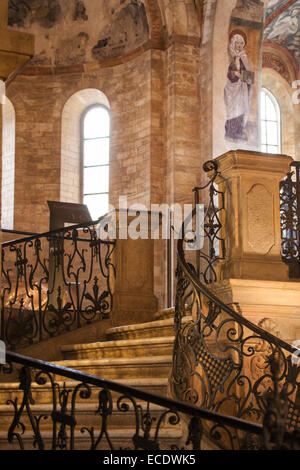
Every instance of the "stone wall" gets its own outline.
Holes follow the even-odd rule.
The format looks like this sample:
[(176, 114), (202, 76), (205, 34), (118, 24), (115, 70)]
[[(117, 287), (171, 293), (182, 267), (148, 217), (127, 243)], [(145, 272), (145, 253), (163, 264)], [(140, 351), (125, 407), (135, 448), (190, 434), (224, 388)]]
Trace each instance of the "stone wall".
[(143, 0), (96, 0), (46, 0), (32, 0), (28, 2), (21, 0), (10, 2), (8, 13), (8, 24), (11, 28), (21, 31), (33, 33), (38, 39), (35, 49), (35, 55), (30, 64), (62, 66), (84, 63), (88, 61), (119, 57), (132, 51), (146, 42), (149, 38), (149, 28), (145, 4)]
[[(15, 202), (14, 229), (38, 232), (48, 230), (49, 224), (47, 200), (80, 202), (80, 160), (79, 117), (85, 106), (92, 104), (90, 98), (80, 98), (81, 102), (73, 103), (72, 98), (79, 92), (97, 91), (106, 97), (111, 113), (110, 166), (110, 203), (118, 208), (119, 196), (127, 196), (129, 203), (143, 203), (149, 210), (151, 204), (192, 202), (193, 197), (192, 188), (199, 183), (202, 164), (207, 158), (207, 152), (203, 158), (200, 148), (200, 120), (201, 116), (199, 86), (201, 8), (192, 1), (163, 2), (167, 14), (162, 16), (168, 25), (165, 30), (165, 44), (159, 42), (158, 33), (162, 33), (161, 20), (155, 9), (156, 1), (148, 0), (147, 4), (151, 21), (151, 45), (115, 59), (73, 65), (61, 66), (52, 61), (53, 67), (38, 61), (37, 56), (8, 88), (8, 95), (15, 107), (17, 119), (16, 136)], [(160, 306), (164, 306), (166, 295), (166, 241), (156, 241), (155, 246), (155, 265), (154, 270), (156, 293), (161, 300)], [(14, 28), (31, 30), (43, 27), (33, 17), (30, 25), (12, 24)], [(72, 101), (72, 106), (65, 106)]]
[[(90, 88), (101, 90), (107, 97), (111, 105), (112, 128), (111, 133), (111, 168), (110, 185), (111, 203), (116, 205), (119, 195), (127, 195), (130, 201), (150, 204), (150, 170), (151, 110), (151, 52), (149, 51), (143, 55), (127, 63), (92, 73), (81, 74), (71, 73), (64, 75), (19, 76), (8, 89), (8, 94), (15, 107), (16, 113), (16, 158), (15, 181), (15, 229), (41, 232), (48, 229), (49, 217), (46, 200), (60, 200), (61, 165), (62, 111), (67, 100), (79, 90)], [(76, 169), (70, 167), (70, 179), (75, 178)]]
[(15, 159), (15, 113), (13, 105), (7, 97), (5, 103), (2, 107), (3, 116), (2, 123), (2, 200), (1, 223), (1, 227), (7, 229), (12, 229), (14, 224), (14, 203)]
[(271, 91), (277, 100), (280, 108), (281, 116), (281, 129), (282, 127), (281, 137), (282, 153), (291, 156), (296, 160), (300, 159), (298, 140), (296, 137), (297, 127), (297, 119), (300, 113), (300, 106), (293, 103), (293, 95), (294, 91), (287, 81), (274, 70), (270, 68), (264, 68), (262, 75), (262, 86)]
[[(192, 189), (198, 182), (203, 162), (200, 152), (200, 124), (198, 80), (199, 74), (199, 43), (181, 40), (175, 41), (165, 51), (149, 50), (125, 63), (83, 74), (73, 73), (60, 74), (20, 75), (8, 88), (7, 92), (16, 110), (15, 193), (14, 229), (36, 232), (48, 231), (49, 225), (49, 216), (47, 200), (57, 200), (73, 202), (80, 202), (80, 142), (77, 134), (80, 129), (78, 106), (68, 109), (71, 119), (62, 119), (67, 102), (80, 91), (97, 90), (105, 95), (110, 106), (111, 118), (110, 161), (110, 203), (118, 208), (119, 196), (127, 196), (129, 203), (143, 203), (149, 210), (151, 204), (192, 202)], [(156, 243), (155, 277), (158, 295), (164, 304), (166, 276), (166, 241)], [(75, 127), (74, 115), (78, 119)]]
[[(40, 0), (34, 0), (32, 13), (24, 11), (20, 18), (10, 13), (10, 28), (34, 32), (48, 48), (43, 56), (42, 43), (38, 42), (35, 58), (9, 86), (7, 92), (16, 112), (15, 180), (14, 199), (14, 229), (41, 232), (49, 229), (47, 200), (80, 202), (80, 114), (94, 99), (94, 95), (67, 108), (66, 103), (79, 92), (93, 90), (105, 96), (111, 112), (110, 169), (110, 203), (118, 207), (119, 196), (127, 196), (129, 203), (143, 203), (149, 210), (151, 204), (191, 203), (193, 199), (192, 187), (205, 183), (202, 168), (204, 162), (241, 143), (224, 142), (225, 115), (224, 90), (229, 63), (228, 44), (231, 32), (238, 28), (248, 33), (247, 53), (258, 61), (260, 30), (248, 31), (245, 25), (249, 24), (258, 28), (257, 7), (261, 14), (261, 3), (241, 0), (177, 0), (159, 0), (112, 2), (119, 7), (112, 12), (107, 9), (108, 2), (104, 2), (107, 25), (103, 20), (99, 26), (98, 55), (93, 54), (91, 47), (82, 54), (82, 44), (78, 44), (78, 57), (68, 57), (70, 37), (64, 37), (64, 31), (55, 36), (58, 25), (64, 24), (59, 14), (56, 26), (47, 24), (38, 14)], [(139, 10), (136, 26), (139, 32), (143, 15), (143, 5), (145, 5), (149, 30), (145, 27), (136, 43), (131, 36), (122, 50), (112, 52), (114, 45), (109, 40), (105, 46), (106, 26), (115, 24), (112, 18), (121, 19), (126, 9), (123, 25), (134, 17), (134, 11)], [(92, 0), (72, 2), (67, 21), (74, 21), (76, 33), (87, 33), (89, 23), (94, 25), (89, 33), (95, 36), (97, 29), (92, 19)], [(154, 273), (158, 294), (162, 299), (166, 292), (166, 243), (157, 243)], [(300, 144), (296, 142), (297, 131), (300, 127), (299, 113), (295, 115), (293, 131), (285, 122), (284, 151), (297, 153)], [(255, 96), (252, 102), (251, 119), (257, 122), (257, 87), (260, 77), (256, 75)], [(68, 4), (65, 0), (55, 0), (62, 9)], [(286, 90), (286, 95), (280, 94), (283, 104), (290, 90)], [(50, 10), (45, 19), (51, 20)], [(295, 145), (289, 143), (294, 135)], [(288, 111), (292, 117), (294, 107)], [(72, 11), (76, 20), (70, 19)]]

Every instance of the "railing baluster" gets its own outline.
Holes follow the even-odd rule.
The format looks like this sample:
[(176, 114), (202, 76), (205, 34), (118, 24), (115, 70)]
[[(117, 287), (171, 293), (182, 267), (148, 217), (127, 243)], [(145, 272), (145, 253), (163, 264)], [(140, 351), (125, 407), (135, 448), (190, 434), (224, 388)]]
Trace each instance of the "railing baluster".
[(289, 267), (289, 272), (290, 278), (300, 278), (300, 162), (293, 162), (291, 165), (291, 170), (283, 181), (280, 182), (280, 211), (281, 227), (282, 249), (282, 259)]
[[(293, 359), (300, 356), (300, 351), (247, 320), (239, 313), (216, 297), (208, 286), (212, 282), (217, 282), (216, 264), (225, 256), (224, 241), (219, 235), (221, 228), (218, 212), (224, 208), (224, 194), (217, 191), (213, 186), (218, 170), (217, 162), (209, 162), (204, 166), (211, 171), (209, 182), (201, 188), (194, 188), (196, 192), (208, 188), (210, 195), (209, 205), (213, 216), (206, 210), (204, 222), (208, 251), (202, 250), (194, 252), (194, 263), (188, 250), (188, 258), (184, 249), (187, 240), (178, 240), (177, 288), (175, 310), (175, 339), (172, 376), (173, 392), (177, 398), (211, 410), (226, 411), (237, 417), (262, 422), (266, 409), (265, 391), (272, 387), (272, 380), (271, 366), (275, 356), (279, 358), (280, 372), (276, 385), (281, 391), (285, 391), (288, 410), (286, 418), (286, 427), (291, 431), (300, 432), (300, 410), (297, 404), (297, 396), (300, 385), (300, 366)], [(213, 204), (212, 197), (216, 190), (221, 197), (221, 203), (217, 209)], [(220, 243), (220, 257), (213, 248), (215, 240)], [(297, 199), (293, 182), (293, 200)], [(296, 165), (298, 182), (300, 166)], [(190, 219), (196, 216), (196, 208), (191, 215)], [(294, 218), (292, 230), (296, 229), (296, 223)], [(207, 432), (218, 432), (213, 428)], [(295, 257), (298, 263), (299, 251)], [(199, 203), (199, 196), (194, 200)], [(290, 202), (285, 199), (284, 205)]]
[[(3, 261), (2, 266), (2, 291), (1, 334), (9, 347), (14, 349), (25, 346), (82, 326), (93, 321), (108, 318), (112, 310), (112, 291), (108, 286), (112, 283), (111, 276), (115, 276), (115, 270), (108, 258), (115, 249), (116, 241), (97, 239), (95, 225), (100, 221), (96, 221), (65, 228), (8, 242), (2, 244)], [(107, 248), (108, 252), (102, 255), (101, 245)]]
[[(127, 439), (126, 450), (201, 450), (201, 443), (205, 430), (211, 429), (207, 437), (220, 448), (236, 450), (241, 449), (291, 449), (299, 447), (299, 435), (287, 432), (282, 426), (282, 422), (269, 420), (279, 399), (284, 404), (284, 395), (279, 395), (277, 387), (278, 375), (278, 362), (274, 362), (272, 379), (274, 384), (274, 394), (268, 393), (264, 425), (255, 423), (180, 401), (164, 397), (92, 375), (7, 351), (7, 365), (1, 366), (2, 372), (9, 374), (15, 371), (15, 365), (22, 365), (19, 377), (20, 384), (19, 388), (6, 404), (12, 410), (12, 421), (8, 431), (8, 446), (16, 442), (21, 449), (78, 450), (84, 445), (81, 436), (89, 440), (89, 450), (121, 450), (121, 444), (113, 438), (111, 431), (115, 417), (122, 416), (121, 422), (126, 422), (127, 431), (132, 430)], [(53, 397), (41, 414), (32, 408), (34, 396), (46, 390)], [(87, 423), (87, 411), (82, 415), (82, 406), (89, 404), (90, 416)], [(172, 429), (177, 429), (177, 437), (172, 437)], [(123, 430), (119, 429), (120, 436)]]

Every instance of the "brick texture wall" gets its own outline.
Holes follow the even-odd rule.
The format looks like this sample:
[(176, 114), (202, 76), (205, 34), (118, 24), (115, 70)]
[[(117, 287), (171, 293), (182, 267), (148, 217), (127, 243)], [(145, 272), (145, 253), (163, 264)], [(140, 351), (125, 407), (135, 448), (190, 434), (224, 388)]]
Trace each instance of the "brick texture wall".
[[(8, 88), (8, 95), (14, 105), (16, 113), (15, 178), (14, 229), (41, 233), (49, 229), (49, 216), (47, 200), (61, 200), (80, 203), (80, 143), (72, 124), (66, 119), (63, 124), (62, 115), (66, 103), (77, 91), (90, 89), (99, 90), (107, 97), (111, 111), (110, 172), (110, 203), (117, 207), (119, 196), (128, 196), (128, 203), (143, 203), (149, 210), (151, 204), (192, 202), (192, 188), (198, 184), (203, 160), (200, 151), (200, 137), (199, 52), (200, 44), (198, 38), (174, 37), (166, 50), (149, 50), (123, 63), (89, 72), (76, 73), (68, 68), (68, 73), (29, 75), (19, 75)], [(156, 290), (161, 306), (165, 305), (166, 295), (166, 241), (158, 241), (156, 245), (154, 270)], [(63, 139), (68, 133), (70, 140)]]

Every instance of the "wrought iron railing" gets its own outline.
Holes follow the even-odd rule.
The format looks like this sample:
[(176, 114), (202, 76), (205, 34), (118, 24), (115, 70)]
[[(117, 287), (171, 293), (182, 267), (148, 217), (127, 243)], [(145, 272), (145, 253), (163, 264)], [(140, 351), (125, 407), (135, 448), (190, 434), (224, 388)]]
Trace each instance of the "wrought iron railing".
[[(0, 413), (5, 413), (6, 419), (0, 420), (0, 449), (18, 448), (22, 450), (32, 449), (45, 450), (71, 450), (75, 449), (104, 450), (178, 450), (188, 449), (200, 450), (203, 441), (205, 428), (210, 422), (210, 442), (222, 443), (222, 437), (225, 437), (227, 449), (257, 448), (297, 448), (299, 443), (298, 436), (286, 433), (273, 414), (267, 413), (264, 426), (239, 419), (147, 392), (71, 369), (8, 352), (6, 365), (1, 367), (3, 373), (12, 374), (18, 373), (18, 379), (14, 386), (0, 388), (1, 406)], [(269, 396), (269, 409), (271, 413), (275, 397)], [(11, 412), (11, 421), (7, 419), (9, 408)], [(8, 410), (3, 410), (5, 403)], [(43, 397), (43, 405), (39, 403)]]
[[(177, 285), (175, 315), (175, 339), (173, 359), (172, 384), (173, 394), (179, 399), (207, 409), (226, 413), (241, 418), (262, 422), (266, 410), (265, 393), (273, 389), (270, 362), (270, 357), (277, 356), (279, 365), (277, 385), (279, 391), (286, 394), (287, 406), (284, 410), (284, 420), (288, 429), (293, 431), (300, 429), (300, 365), (298, 361), (300, 350), (292, 346), (244, 318), (239, 311), (239, 305), (225, 305), (213, 292), (211, 278), (216, 279), (217, 271), (217, 260), (214, 256), (209, 264), (206, 260), (210, 255), (204, 256), (204, 267), (197, 266), (197, 252), (194, 252), (194, 260), (192, 260), (191, 251), (184, 249), (188, 240), (180, 239), (178, 243)], [(204, 216), (204, 223), (212, 227), (211, 239), (215, 227), (219, 234), (221, 215), (217, 210), (211, 210)], [(205, 165), (204, 170), (210, 170), (210, 185), (214, 186), (218, 171), (216, 161)], [(191, 317), (189, 321), (182, 321), (187, 315)], [(213, 273), (207, 277), (207, 268)], [(195, 210), (190, 217), (194, 218)], [(224, 206), (221, 200), (222, 211)]]
[(110, 317), (113, 305), (113, 289), (115, 274), (113, 255), (116, 242), (112, 240), (102, 240), (98, 238), (96, 228), (98, 221), (89, 223), (81, 224), (45, 233), (3, 243), (2, 248), (1, 316), (0, 335), (10, 349), (24, 347), (29, 345), (85, 325), (93, 321)]
[(281, 229), (282, 251), (282, 259), (289, 267), (290, 278), (300, 278), (300, 216), (300, 162), (292, 162), (291, 166), (291, 170), (283, 181), (280, 182), (280, 211)]
[(216, 267), (220, 260), (224, 259), (226, 254), (225, 245), (225, 241), (221, 233), (222, 225), (220, 217), (224, 209), (224, 192), (219, 190), (216, 184), (216, 180), (219, 175), (217, 161), (208, 161), (203, 166), (204, 172), (212, 174), (209, 180), (203, 187), (195, 187), (193, 191), (195, 195), (195, 209), (200, 202), (200, 194), (204, 192), (208, 192), (208, 203), (205, 208), (205, 216), (202, 224), (203, 236), (203, 249), (196, 249), (196, 270), (197, 278), (208, 284), (210, 284), (217, 281), (217, 276)]

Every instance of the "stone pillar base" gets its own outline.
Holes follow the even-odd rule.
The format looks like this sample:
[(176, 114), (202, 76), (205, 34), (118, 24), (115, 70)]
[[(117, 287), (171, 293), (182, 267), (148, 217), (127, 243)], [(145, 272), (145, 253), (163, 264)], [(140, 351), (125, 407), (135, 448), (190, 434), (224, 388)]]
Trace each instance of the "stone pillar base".
[(155, 320), (154, 315), (157, 310), (158, 306), (157, 298), (153, 295), (144, 295), (142, 298), (140, 295), (136, 294), (117, 293), (114, 298), (114, 313), (112, 317), (112, 326), (119, 326), (132, 324), (139, 323), (144, 323), (149, 322)]
[(282, 262), (282, 260), (277, 258), (273, 260), (269, 258), (267, 263), (264, 256), (255, 258), (245, 257), (242, 259), (238, 259), (232, 258), (229, 262), (221, 263), (217, 270), (220, 274), (219, 278), (222, 279), (234, 278), (239, 279), (246, 279), (261, 280), (272, 279), (276, 281), (287, 281), (289, 278), (289, 269), (287, 265)]
[(213, 284), (210, 288), (215, 295), (226, 304), (238, 304), (237, 308), (240, 308), (242, 315), (248, 320), (252, 322), (276, 336), (291, 344), (294, 340), (300, 340), (300, 282), (286, 282), (270, 281), (238, 279), (229, 279)]
[(229, 152), (217, 158), (219, 166), (218, 170), (220, 174), (216, 181), (220, 191), (224, 192), (225, 200), (225, 211), (220, 212), (222, 225), (221, 236), (225, 241), (226, 249), (226, 259), (219, 264), (221, 279), (239, 278), (246, 279), (258, 279), (287, 281), (289, 277), (288, 266), (284, 264), (281, 258), (281, 237), (279, 183), (285, 177), (289, 170), (293, 158), (283, 155), (273, 155), (256, 152), (238, 150)]
[[(114, 289), (113, 303), (112, 322), (113, 326), (119, 326), (152, 321), (158, 308), (158, 301), (154, 293), (154, 240), (151, 239), (150, 213), (143, 213), (148, 223), (141, 235), (143, 237), (135, 240), (128, 238), (122, 239), (117, 236), (116, 247), (114, 254), (114, 262), (116, 270), (116, 277)], [(135, 218), (132, 216), (127, 216), (126, 212), (119, 210), (116, 215), (117, 235), (121, 229), (123, 232)]]

